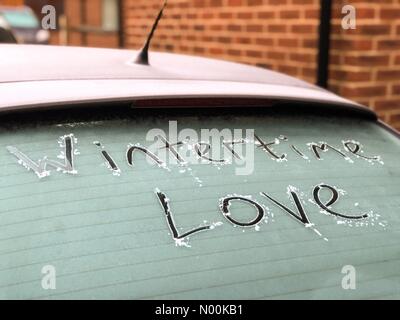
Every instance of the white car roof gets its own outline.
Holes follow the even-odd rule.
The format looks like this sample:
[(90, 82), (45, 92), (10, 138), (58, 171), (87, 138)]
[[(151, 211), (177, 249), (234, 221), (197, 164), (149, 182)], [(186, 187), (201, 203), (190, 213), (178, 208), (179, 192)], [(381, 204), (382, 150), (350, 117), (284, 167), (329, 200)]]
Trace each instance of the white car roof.
[(273, 99), (286, 101), (307, 102), (339, 106), (360, 111), (375, 117), (373, 111), (356, 103), (338, 96), (328, 91), (295, 78), (276, 72), (252, 66), (212, 59), (177, 54), (150, 52), (150, 66), (133, 63), (138, 51), (129, 50), (33, 45), (12, 45), (2, 44), (0, 50), (0, 111), (4, 111), (79, 103), (110, 101), (120, 101), (177, 98), (234, 98)]

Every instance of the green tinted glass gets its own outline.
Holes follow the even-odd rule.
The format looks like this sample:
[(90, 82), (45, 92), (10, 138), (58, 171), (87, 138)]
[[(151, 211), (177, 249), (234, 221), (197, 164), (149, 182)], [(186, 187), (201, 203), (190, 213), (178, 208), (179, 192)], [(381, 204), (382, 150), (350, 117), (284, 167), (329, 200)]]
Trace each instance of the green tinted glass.
[[(3, 128), (0, 135), (0, 218), (0, 298), (176, 298), (180, 299), (343, 298), (400, 298), (400, 221), (399, 217), (400, 197), (399, 139), (374, 123), (362, 120), (271, 115), (267, 116), (157, 117), (123, 120), (111, 120)], [(237, 130), (231, 141), (224, 136), (220, 154), (216, 155), (201, 130), (214, 128), (227, 133), (237, 129), (254, 129), (255, 137)], [(174, 124), (177, 120), (177, 133), (189, 127), (191, 136), (180, 144), (173, 140)], [(352, 284), (351, 274), (355, 270), (356, 289), (343, 289)], [(198, 163), (182, 163), (192, 154)], [(156, 142), (145, 137), (159, 137)], [(163, 153), (171, 158), (164, 162)], [(165, 139), (172, 143), (166, 149)], [(231, 162), (222, 161), (232, 155)], [(199, 231), (183, 237), (189, 231)]]

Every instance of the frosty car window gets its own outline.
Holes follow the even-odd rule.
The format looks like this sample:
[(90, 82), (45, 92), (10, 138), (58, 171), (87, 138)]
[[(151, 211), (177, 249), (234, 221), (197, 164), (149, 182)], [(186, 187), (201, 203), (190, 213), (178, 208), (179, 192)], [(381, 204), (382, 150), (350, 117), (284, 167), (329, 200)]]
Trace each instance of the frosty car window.
[[(50, 296), (36, 288), (35, 272), (48, 263), (68, 268), (59, 270), (60, 296), (74, 296), (77, 289), (89, 296), (99, 296), (98, 286), (123, 286), (134, 298), (184, 290), (183, 298), (194, 298), (187, 290), (202, 288), (212, 294), (214, 285), (223, 286), (232, 283), (249, 292), (241, 282), (244, 277), (263, 283), (263, 296), (273, 290), (264, 279), (271, 275), (292, 277), (299, 272), (306, 281), (295, 281), (304, 288), (315, 282), (314, 269), (329, 278), (330, 270), (349, 263), (382, 270), (380, 263), (392, 267), (398, 250), (398, 222), (399, 166), (397, 148), (399, 142), (383, 129), (371, 122), (354, 119), (316, 117), (298, 118), (278, 114), (269, 116), (156, 116), (88, 121), (41, 123), (14, 129), (2, 128), (0, 132), (0, 279), (7, 295), (16, 296), (22, 292), (28, 297)], [(119, 275), (118, 270), (125, 270), (132, 275), (131, 280)], [(198, 155), (195, 145), (203, 142), (200, 152), (208, 159)], [(21, 282), (15, 270), (21, 270), (24, 276)], [(216, 133), (224, 133), (214, 141)]]
[[(243, 159), (243, 157), (235, 147), (247, 144), (252, 144), (267, 154), (264, 160), (267, 164), (269, 158), (280, 163), (287, 162), (292, 159), (296, 161), (309, 160), (313, 155), (316, 160), (323, 160), (322, 154), (331, 151), (351, 165), (355, 162), (349, 157), (366, 160), (370, 163), (377, 162), (384, 165), (380, 155), (366, 156), (361, 143), (353, 139), (342, 140), (341, 144), (344, 149), (322, 141), (318, 143), (308, 141), (303, 147), (298, 144), (291, 144), (286, 151), (293, 151), (292, 158), (287, 154), (273, 149), (292, 140), (288, 136), (281, 134), (275, 139), (269, 140), (254, 133), (254, 138), (229, 141), (222, 141), (219, 146), (228, 150), (228, 155), (237, 159)], [(208, 142), (193, 141), (189, 138), (184, 141), (176, 141), (177, 133), (171, 137), (164, 136), (159, 134), (155, 136), (155, 140), (161, 141), (161, 146), (155, 144), (148, 146), (144, 146), (137, 142), (129, 144), (126, 153), (126, 163), (134, 169), (134, 156), (140, 152), (151, 165), (155, 164), (170, 171), (172, 165), (184, 167), (183, 174), (188, 170), (192, 170), (190, 158), (186, 159), (179, 149), (184, 146), (190, 146), (189, 150), (196, 155), (203, 162), (199, 164), (216, 164), (233, 165), (232, 159), (216, 159), (212, 154), (212, 144)], [(59, 172), (78, 174), (73, 161), (74, 156), (80, 154), (74, 145), (78, 143), (78, 138), (75, 134), (71, 133), (58, 138), (58, 143), (61, 150), (58, 158), (63, 159), (65, 164), (50, 160), (47, 155), (35, 162), (26, 154), (16, 146), (8, 146), (7, 150), (18, 159), (18, 163), (27, 169), (33, 171), (41, 179), (49, 176), (51, 171), (46, 167), (55, 167)], [(220, 209), (225, 219), (235, 226), (242, 227), (254, 227), (259, 231), (261, 221), (266, 221), (269, 208), (264, 204), (260, 204), (249, 196), (234, 195), (220, 198)], [(339, 199), (339, 193), (335, 187), (321, 182), (312, 190), (312, 200), (322, 212), (344, 219), (353, 220), (370, 218), (368, 214), (350, 215), (334, 211), (332, 207)], [(222, 225), (221, 221), (216, 221), (211, 224), (204, 224), (185, 232), (178, 232), (169, 203), (170, 200), (164, 192), (156, 188), (155, 192), (164, 212), (169, 229), (176, 244), (188, 246), (188, 238), (198, 232), (212, 230), (216, 226)], [(295, 212), (284, 204), (270, 196), (267, 190), (258, 190), (260, 194), (306, 227), (312, 227), (317, 234), (322, 235), (314, 226), (307, 214), (297, 192), (290, 186), (296, 182), (289, 179), (288, 194), (295, 208)], [(234, 201), (239, 201), (254, 206), (257, 212), (256, 217), (248, 221), (239, 221), (232, 216), (229, 208)], [(121, 176), (121, 165), (116, 162), (111, 154), (100, 141), (96, 140), (92, 143), (99, 149), (107, 167), (114, 175)], [(322, 190), (329, 190), (331, 196), (329, 200), (325, 202), (319, 197)], [(160, 150), (164, 151), (169, 158), (160, 156)], [(124, 168), (122, 174), (126, 174), (128, 168)], [(195, 177), (196, 181), (200, 182), (201, 177)], [(83, 149), (81, 155), (85, 155)]]

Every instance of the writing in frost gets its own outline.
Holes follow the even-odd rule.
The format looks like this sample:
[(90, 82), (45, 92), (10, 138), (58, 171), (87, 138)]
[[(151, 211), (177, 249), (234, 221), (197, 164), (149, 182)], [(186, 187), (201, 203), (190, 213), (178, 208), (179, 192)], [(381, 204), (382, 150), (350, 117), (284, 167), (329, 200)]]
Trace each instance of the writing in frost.
[[(219, 208), (222, 215), (232, 226), (242, 228), (253, 228), (257, 231), (260, 231), (262, 223), (268, 224), (270, 220), (273, 221), (274, 216), (271, 210), (264, 204), (256, 200), (250, 195), (245, 196), (236, 194), (231, 195), (227, 195), (219, 199)], [(356, 214), (352, 214), (345, 212), (338, 212), (332, 207), (338, 202), (340, 195), (344, 195), (345, 191), (324, 183), (321, 183), (313, 188), (312, 193), (312, 197), (308, 200), (317, 206), (321, 213), (332, 217), (336, 220), (337, 224), (346, 224), (350, 226), (365, 226), (377, 224), (385, 229), (387, 222), (380, 219), (380, 215), (376, 214), (372, 211)], [(266, 192), (260, 192), (261, 196), (281, 210), (285, 214), (303, 226), (312, 230), (326, 241), (328, 241), (311, 221), (305, 209), (304, 193), (292, 186), (288, 186), (287, 190), (287, 194), (291, 201), (289, 205), (282, 201), (277, 199)], [(155, 189), (155, 193), (163, 210), (170, 233), (177, 246), (185, 246), (190, 247), (189, 242), (190, 236), (196, 233), (212, 230), (224, 224), (220, 221), (211, 223), (204, 222), (201, 226), (180, 233), (175, 223), (170, 205), (170, 200), (165, 193), (158, 189)], [(232, 214), (231, 209), (237, 201), (248, 205), (254, 209), (254, 218), (244, 221), (239, 219)], [(331, 196), (328, 200), (324, 200), (320, 192), (325, 191)]]
[[(261, 138), (253, 130), (246, 130), (246, 138), (240, 139), (221, 140), (221, 135), (211, 129), (211, 141), (195, 141), (188, 139), (172, 142), (166, 137), (158, 134), (153, 138), (157, 141), (148, 147), (132, 143), (128, 144), (125, 156), (128, 166), (134, 166), (134, 155), (140, 153), (144, 155), (149, 164), (155, 164), (170, 171), (168, 164), (175, 164), (183, 168), (182, 172), (190, 171), (189, 166), (193, 164), (211, 164), (218, 167), (229, 164), (238, 163), (245, 158), (246, 166), (245, 170), (234, 172), (238, 175), (248, 175), (253, 173), (254, 167), (254, 148), (263, 150), (269, 158), (278, 162), (288, 161), (288, 154), (274, 150), (278, 145), (290, 140), (282, 135), (274, 139), (269, 140)], [(50, 166), (60, 172), (70, 174), (78, 174), (75, 164), (74, 157), (80, 153), (75, 146), (78, 141), (73, 133), (59, 137), (58, 142), (61, 151), (57, 158), (62, 161), (49, 159), (46, 155), (35, 161), (16, 146), (7, 146), (7, 150), (18, 159), (19, 164), (32, 171), (41, 179), (51, 175)], [(372, 164), (377, 163), (383, 164), (381, 157), (365, 155), (362, 145), (357, 141), (351, 139), (341, 141), (344, 150), (323, 141), (318, 143), (312, 142), (305, 144), (309, 152), (318, 160), (323, 160), (322, 153), (330, 151), (334, 152), (341, 158), (351, 163), (355, 162), (348, 155), (365, 160)], [(93, 146), (98, 148), (100, 154), (106, 166), (114, 175), (119, 176), (122, 172), (120, 161), (116, 161), (114, 157), (107, 151), (105, 146), (99, 141), (93, 141)], [(289, 144), (290, 151), (297, 157), (310, 162), (310, 158), (302, 148), (293, 144)], [(241, 145), (247, 145), (253, 148), (246, 148), (245, 156), (236, 149)], [(226, 157), (215, 156), (215, 153), (220, 154), (219, 148), (227, 152), (222, 153)], [(179, 148), (186, 146), (186, 152), (180, 152)]]
[[(224, 158), (219, 158), (210, 154), (211, 144), (207, 142), (185, 141), (171, 142), (165, 136), (156, 135), (161, 144), (156, 149), (138, 144), (129, 144), (125, 155), (128, 166), (134, 166), (134, 156), (141, 153), (152, 164), (170, 170), (165, 160), (160, 157), (157, 151), (162, 150), (171, 156), (179, 166), (188, 167), (190, 163), (185, 158), (184, 154), (180, 153), (179, 148), (186, 144), (191, 146), (187, 149), (192, 151), (203, 163), (217, 165), (232, 163)], [(74, 157), (80, 154), (76, 147), (78, 140), (72, 133), (59, 137), (58, 144), (61, 149), (56, 161), (44, 156), (40, 160), (34, 161), (20, 149), (14, 146), (8, 146), (7, 150), (18, 159), (18, 163), (35, 173), (40, 179), (48, 177), (51, 173), (50, 168), (54, 168), (59, 172), (74, 175), (78, 174)], [(220, 199), (220, 211), (225, 220), (234, 226), (245, 229), (254, 227), (258, 232), (262, 222), (268, 223), (273, 216), (269, 208), (255, 200), (251, 196), (233, 195), (228, 195)], [(317, 206), (321, 213), (332, 216), (336, 219), (338, 224), (361, 226), (378, 224), (383, 227), (387, 226), (385, 221), (378, 221), (381, 217), (371, 211), (357, 215), (335, 211), (332, 207), (339, 199), (339, 195), (345, 192), (324, 182), (313, 188), (312, 195), (309, 201)], [(327, 241), (310, 220), (306, 212), (300, 192), (296, 188), (289, 186), (287, 192), (292, 204), (288, 205), (274, 198), (267, 191), (261, 191), (260, 195), (267, 201), (275, 206), (305, 227), (310, 229)], [(349, 154), (372, 163), (384, 164), (380, 156), (365, 156), (360, 143), (354, 140), (342, 141), (344, 151), (325, 142), (315, 143), (311, 142), (306, 145), (317, 160), (322, 160), (322, 153), (331, 150), (349, 162), (353, 162)], [(263, 150), (270, 158), (279, 162), (287, 161), (288, 154), (278, 152), (272, 148), (289, 139), (283, 135), (270, 141), (260, 137), (253, 132), (253, 138), (249, 139), (222, 141), (222, 147), (227, 149), (233, 158), (242, 158), (235, 146), (242, 144), (251, 144)], [(221, 221), (208, 224), (206, 222), (198, 227), (185, 232), (179, 232), (175, 224), (167, 195), (158, 189), (155, 192), (163, 210), (172, 238), (178, 246), (188, 246), (188, 240), (193, 234), (212, 230), (223, 225)], [(99, 153), (107, 167), (114, 175), (118, 176), (123, 172), (120, 165), (100, 141), (93, 141), (93, 147), (98, 149)], [(252, 206), (255, 210), (256, 214), (255, 218), (249, 221), (240, 221), (231, 214), (230, 208), (236, 201)], [(290, 149), (300, 158), (310, 161), (309, 157), (297, 146), (291, 144)], [(323, 201), (320, 194), (323, 189), (331, 195), (329, 200)], [(196, 180), (202, 187), (202, 181), (196, 176)], [(187, 170), (180, 170), (181, 173)]]

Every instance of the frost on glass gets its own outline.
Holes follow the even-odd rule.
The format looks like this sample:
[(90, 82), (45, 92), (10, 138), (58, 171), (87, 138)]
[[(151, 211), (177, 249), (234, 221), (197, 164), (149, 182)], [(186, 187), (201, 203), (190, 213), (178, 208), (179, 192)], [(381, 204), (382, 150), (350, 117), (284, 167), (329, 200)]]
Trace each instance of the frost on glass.
[(60, 148), (62, 149), (57, 157), (59, 159), (64, 161), (63, 163), (58, 161), (49, 159), (48, 156), (44, 156), (44, 157), (36, 161), (36, 162), (16, 147), (12, 146), (8, 146), (6, 149), (18, 159), (18, 163), (24, 167), (28, 170), (33, 170), (40, 179), (49, 176), (51, 172), (48, 169), (48, 167), (52, 167), (59, 171), (63, 173), (74, 174), (78, 173), (74, 166), (74, 156), (81, 154), (75, 147), (78, 141), (72, 133), (67, 135), (61, 136), (57, 141)]
[(100, 148), (103, 159), (104, 157), (106, 167), (110, 170), (111, 170), (112, 174), (116, 176), (120, 176), (121, 172), (121, 170), (117, 164), (108, 152), (106, 151), (104, 146), (98, 141), (94, 141), (93, 144)]
[[(122, 176), (124, 165), (135, 169), (135, 161), (145, 159), (150, 166), (155, 165), (168, 171), (172, 175), (176, 174), (187, 175), (192, 179), (196, 189), (208, 187), (207, 178), (200, 175), (201, 170), (194, 170), (195, 165), (215, 167), (219, 170), (221, 175), (225, 175), (231, 166), (236, 165), (232, 159), (242, 159), (243, 155), (238, 151), (239, 147), (248, 144), (255, 146), (254, 153), (265, 153), (268, 157), (260, 157), (263, 166), (274, 160), (274, 166), (281, 166), (284, 161), (286, 169), (289, 161), (317, 162), (324, 160), (325, 153), (329, 152), (337, 155), (338, 159), (342, 159), (352, 164), (357, 159), (366, 160), (370, 164), (378, 163), (383, 165), (382, 157), (365, 153), (362, 144), (354, 139), (342, 140), (341, 147), (319, 139), (315, 142), (307, 142), (303, 144), (293, 144), (286, 135), (281, 134), (274, 138), (254, 134), (253, 139), (232, 139), (219, 141), (220, 147), (226, 151), (231, 158), (219, 155), (215, 156), (211, 153), (216, 146), (209, 141), (192, 141), (186, 138), (176, 142), (170, 142), (167, 136), (157, 134), (158, 143), (155, 148), (137, 142), (128, 144), (125, 153), (125, 163), (119, 157), (117, 162), (100, 140), (91, 141), (92, 147), (97, 148), (106, 168), (116, 176)], [(247, 229), (252, 228), (259, 232), (262, 223), (266, 224), (274, 222), (273, 213), (265, 204), (272, 204), (291, 218), (306, 228), (311, 230), (326, 241), (328, 240), (310, 219), (307, 211), (304, 191), (291, 185), (294, 181), (289, 179), (286, 191), (289, 203), (270, 194), (267, 182), (265, 189), (257, 190), (257, 194), (261, 195), (263, 201), (259, 202), (248, 195), (229, 193), (232, 188), (236, 187), (235, 183), (224, 186), (224, 191), (227, 195), (219, 199), (215, 199), (224, 218), (229, 221), (232, 226)], [(353, 227), (378, 225), (386, 228), (387, 222), (371, 210), (357, 214), (335, 211), (335, 205), (345, 193), (341, 188), (324, 183), (320, 183), (311, 190), (310, 202), (317, 206), (320, 213), (331, 216), (336, 220), (337, 225)], [(70, 133), (59, 137), (58, 142), (60, 152), (56, 160), (52, 160), (46, 155), (36, 161), (17, 147), (8, 145), (7, 150), (18, 159), (18, 163), (27, 169), (32, 171), (41, 179), (50, 175), (50, 167), (63, 173), (77, 174), (74, 157), (80, 154), (75, 147), (78, 141), (74, 134)], [(176, 226), (170, 206), (170, 200), (165, 193), (156, 188), (154, 192), (162, 209), (173, 240), (177, 246), (189, 246), (189, 238), (197, 233), (212, 230), (222, 225), (222, 222), (209, 223), (205, 221), (197, 227), (185, 232)], [(231, 207), (236, 201), (253, 207), (255, 211), (255, 218), (249, 221), (241, 221), (231, 213)], [(183, 156), (180, 149), (184, 147), (200, 161), (194, 164)], [(330, 199), (323, 201), (320, 195), (321, 189), (330, 192)], [(249, 179), (243, 179), (239, 183), (246, 184)], [(358, 201), (353, 207), (360, 208)], [(173, 161), (168, 161), (168, 154)]]

